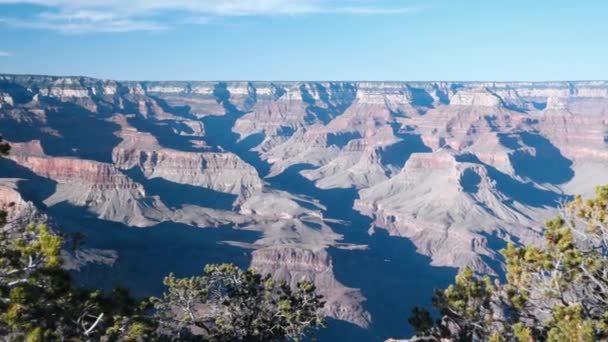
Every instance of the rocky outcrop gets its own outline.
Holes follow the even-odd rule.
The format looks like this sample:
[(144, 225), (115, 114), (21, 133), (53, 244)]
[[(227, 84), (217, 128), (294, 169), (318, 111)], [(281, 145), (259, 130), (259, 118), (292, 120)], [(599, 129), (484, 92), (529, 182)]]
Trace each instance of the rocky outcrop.
[(42, 223), (47, 221), (47, 217), (39, 211), (33, 203), (25, 200), (19, 192), (17, 184), (18, 180), (16, 179), (0, 179), (0, 211), (8, 213), (6, 218), (9, 227), (16, 225), (33, 222), (38, 222)]
[(267, 217), (273, 217), (279, 219), (294, 219), (304, 217), (312, 217), (323, 218), (322, 212), (323, 208), (312, 203), (307, 203), (308, 208), (302, 207), (303, 199), (284, 192), (273, 191), (269, 192), (258, 193), (252, 196), (240, 206), (239, 212), (244, 215), (257, 215)]
[(254, 251), (251, 264), (251, 268), (262, 274), (271, 274), (274, 278), (286, 280), (294, 286), (301, 281), (313, 281), (326, 301), (325, 308), (326, 313), (329, 317), (350, 322), (364, 328), (369, 327), (372, 317), (360, 306), (364, 298), (357, 289), (347, 288), (336, 280), (330, 258), (325, 250), (315, 251), (293, 247), (269, 247)]
[(216, 152), (208, 152), (204, 151), (198, 152), (182, 151), (162, 147), (156, 138), (150, 134), (139, 132), (121, 119), (116, 120), (122, 123), (123, 129), (120, 134), (123, 141), (113, 149), (112, 157), (115, 166), (123, 170), (138, 168), (147, 179), (160, 178), (176, 183), (202, 187), (216, 191), (233, 194), (246, 198), (259, 191), (263, 188), (263, 182), (259, 177), (256, 170), (233, 153), (220, 151)]
[(72, 252), (62, 251), (63, 264), (62, 266), (65, 270), (78, 272), (84, 270), (86, 266), (90, 266), (91, 264), (100, 265), (107, 267), (113, 267), (119, 256), (117, 252), (113, 250), (87, 249), (79, 249)]
[(75, 206), (85, 207), (103, 219), (120, 222), (139, 227), (150, 225), (160, 220), (162, 210), (164, 206), (159, 199), (146, 197), (145, 191), (142, 185), (135, 182), (112, 165), (94, 161), (71, 158), (49, 157), (36, 153), (29, 155), (23, 152), (37, 150), (30, 145), (13, 144), (14, 150), (10, 158), (20, 165), (30, 170), (37, 175), (57, 182), (57, 189), (50, 197), (45, 200), (45, 205), (53, 205), (63, 202), (67, 202)]
[(538, 126), (543, 135), (551, 141), (559, 150), (563, 154), (571, 160), (591, 161), (606, 161), (608, 157), (608, 152), (606, 140), (608, 123), (608, 111), (606, 116), (589, 116), (577, 115), (565, 112), (559, 113), (545, 113), (538, 117)]
[(139, 185), (120, 172), (113, 165), (96, 162), (70, 158), (53, 158), (37, 156), (16, 156), (12, 158), (38, 175), (63, 183), (77, 182), (90, 183), (93, 189), (105, 190), (108, 189), (123, 189), (127, 190), (132, 189), (143, 193), (143, 188)]
[[(537, 223), (543, 216), (539, 213), (557, 204), (558, 195), (546, 190), (535, 189), (532, 185), (521, 183), (498, 171), (473, 160), (467, 161), (466, 156), (459, 156), (449, 149), (438, 152), (412, 155), (401, 172), (391, 179), (360, 191), (360, 198), (354, 206), (363, 213), (374, 217), (376, 226), (386, 229), (393, 235), (408, 237), (417, 246), (419, 252), (431, 256), (435, 265), (466, 265), (487, 273), (492, 273), (483, 260), (482, 255), (495, 260), (497, 251), (490, 246), (498, 240), (508, 240), (515, 236), (523, 242), (534, 243), (540, 240), (540, 232)], [(523, 188), (528, 187), (529, 196), (534, 196), (534, 192), (541, 192), (537, 195), (545, 200), (531, 203), (513, 193), (508, 198), (505, 193), (518, 187)], [(508, 203), (504, 201), (511, 196)]]
[(248, 197), (262, 189), (263, 184), (254, 168), (244, 162), (234, 154), (228, 153), (215, 153), (211, 152), (201, 153), (182, 152), (168, 149), (150, 150), (132, 150), (118, 148), (114, 150), (113, 157), (116, 166), (122, 169), (129, 169), (136, 167), (140, 169), (146, 178), (162, 178), (177, 183), (204, 187), (213, 190)]
[(476, 89), (471, 91), (463, 90), (457, 92), (450, 100), (450, 104), (454, 106), (466, 106), (489, 107), (497, 107), (501, 106), (501, 99), (497, 96), (491, 93), (484, 89)]
[(14, 101), (11, 95), (7, 93), (0, 93), (0, 109), (4, 106), (14, 106)]

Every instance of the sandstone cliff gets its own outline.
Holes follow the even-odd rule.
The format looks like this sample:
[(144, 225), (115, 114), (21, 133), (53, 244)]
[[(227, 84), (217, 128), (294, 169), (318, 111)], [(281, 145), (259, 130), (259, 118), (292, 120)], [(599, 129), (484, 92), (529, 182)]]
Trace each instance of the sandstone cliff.
[(370, 314), (366, 312), (361, 303), (364, 298), (358, 290), (346, 287), (336, 280), (329, 255), (324, 251), (314, 251), (295, 247), (270, 247), (257, 250), (253, 253), (251, 268), (263, 274), (272, 274), (274, 278), (287, 281), (294, 286), (301, 281), (312, 281), (318, 287), (319, 291), (327, 300), (325, 310), (328, 317), (351, 322), (363, 328), (369, 327), (371, 320)]

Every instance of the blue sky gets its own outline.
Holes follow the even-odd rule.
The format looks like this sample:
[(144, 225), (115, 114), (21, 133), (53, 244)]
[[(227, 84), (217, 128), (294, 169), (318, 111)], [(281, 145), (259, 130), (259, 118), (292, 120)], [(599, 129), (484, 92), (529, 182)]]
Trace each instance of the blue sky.
[(17, 73), (90, 76), (123, 80), (469, 80), (567, 80), (608, 79), (608, 1), (596, 0), (316, 0), (0, 0), (0, 73)]

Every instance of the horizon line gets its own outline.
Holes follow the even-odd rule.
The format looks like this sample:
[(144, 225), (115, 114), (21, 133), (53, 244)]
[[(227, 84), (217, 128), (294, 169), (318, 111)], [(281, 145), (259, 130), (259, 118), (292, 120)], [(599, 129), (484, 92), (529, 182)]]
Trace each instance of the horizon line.
[(441, 82), (450, 83), (573, 83), (596, 82), (608, 82), (608, 79), (572, 79), (568, 80), (564, 79), (550, 80), (406, 80), (402, 79), (384, 80), (346, 79), (339, 80), (337, 79), (327, 79), (323, 80), (319, 79), (307, 79), (278, 80), (246, 79), (186, 79), (143, 79), (139, 80), (133, 79), (122, 79), (110, 78), (82, 75), (70, 75), (23, 73), (6, 73), (0, 72), (0, 77), (38, 77), (61, 78), (85, 78), (106, 81), (112, 81), (124, 83), (168, 82), (181, 82), (185, 83), (200, 82), (207, 82), (211, 83), (224, 82), (281, 83), (296, 83), (300, 82), (321, 83), (336, 83), (334, 82), (351, 83), (437, 83)]

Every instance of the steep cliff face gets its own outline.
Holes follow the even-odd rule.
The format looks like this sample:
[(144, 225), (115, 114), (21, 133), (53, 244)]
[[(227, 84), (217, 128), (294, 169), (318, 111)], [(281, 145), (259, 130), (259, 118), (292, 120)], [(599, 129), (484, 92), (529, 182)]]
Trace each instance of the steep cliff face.
[(45, 200), (45, 204), (50, 206), (64, 202), (68, 202), (74, 206), (85, 207), (103, 219), (120, 222), (139, 227), (148, 226), (158, 221), (164, 206), (159, 199), (146, 197), (145, 191), (142, 185), (135, 182), (112, 165), (88, 160), (45, 156), (42, 152), (39, 143), (23, 144), (13, 143), (12, 154), (10, 158), (20, 165), (30, 170), (37, 175), (57, 182), (57, 188), (54, 194)]
[(543, 135), (549, 139), (565, 156), (574, 161), (605, 161), (608, 156), (608, 152), (606, 149), (606, 139), (608, 119), (608, 114), (601, 116), (587, 116), (579, 114), (565, 113), (555, 113), (547, 112), (538, 118), (539, 121), (538, 126)]
[(269, 247), (253, 251), (251, 268), (262, 274), (271, 274), (274, 278), (284, 280), (295, 286), (299, 281), (311, 281), (318, 287), (319, 291), (327, 300), (325, 310), (328, 317), (353, 323), (363, 328), (369, 327), (372, 318), (365, 310), (361, 304), (364, 299), (359, 290), (346, 287), (336, 280), (330, 257), (326, 251), (316, 251), (291, 247)]
[(123, 169), (129, 169), (136, 167), (140, 169), (146, 178), (162, 178), (177, 183), (203, 187), (217, 191), (248, 197), (262, 189), (263, 184), (257, 174), (256, 170), (232, 153), (197, 153), (183, 152), (167, 149), (150, 150), (124, 149), (119, 147), (114, 150), (113, 157), (116, 167)]
[[(184, 227), (235, 229), (235, 236), (218, 238), (209, 251), (230, 246), (240, 251), (230, 256), (251, 254), (251, 267), (294, 282), (304, 279), (313, 280), (326, 297), (328, 315), (374, 331), (373, 337), (387, 336), (391, 312), (385, 308), (387, 296), (377, 296), (379, 288), (395, 289), (417, 277), (427, 265), (470, 266), (481, 272), (492, 273), (501, 270), (497, 253), (507, 242), (538, 243), (542, 222), (553, 214), (558, 203), (574, 193), (591, 193), (594, 185), (608, 183), (608, 82), (470, 82), (120, 82), (79, 77), (0, 76), (0, 134), (13, 143), (12, 161), (23, 170), (10, 173), (11, 180), (0, 191), (0, 206), (12, 201), (21, 212), (29, 207), (16, 199), (17, 178), (39, 177), (54, 182), (40, 197), (49, 209), (69, 207), (85, 209), (103, 226), (110, 221), (133, 227), (159, 226), (149, 230), (171, 234), (151, 240), (153, 245), (140, 254), (129, 256), (143, 265), (182, 233)], [(105, 248), (111, 243), (122, 246), (120, 239), (98, 235), (94, 242)], [(119, 267), (121, 255), (102, 253), (101, 262)], [(384, 288), (366, 278), (366, 272), (391, 282)], [(434, 267), (427, 272), (438, 282), (445, 273)], [(391, 300), (414, 302), (407, 294), (391, 294)], [(416, 251), (431, 258), (406, 254), (410, 240)], [(184, 255), (201, 249), (192, 242)], [(352, 265), (367, 265), (359, 272), (353, 272)], [(409, 265), (393, 268), (394, 260)], [(379, 270), (395, 273), (385, 278)], [(76, 261), (74, 269), (87, 268)], [(122, 230), (109, 233), (124, 237)], [(189, 259), (182, 264), (198, 263)]]

